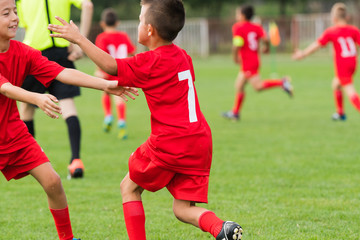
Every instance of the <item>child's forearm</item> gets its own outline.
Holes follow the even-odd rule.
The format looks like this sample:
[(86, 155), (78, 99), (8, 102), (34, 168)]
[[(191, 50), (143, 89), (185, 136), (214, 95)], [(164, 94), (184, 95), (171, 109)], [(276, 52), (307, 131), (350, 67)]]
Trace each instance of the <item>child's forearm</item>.
[(84, 37), (82, 37), (80, 41), (77, 42), (77, 43), (91, 60), (100, 68), (107, 73), (111, 75), (117, 75), (117, 64), (115, 59), (110, 55), (94, 45), (91, 41)]
[(37, 93), (32, 93), (34, 92), (27, 91), (19, 87), (15, 86), (10, 83), (6, 83), (2, 85), (0, 89), (0, 93), (11, 99), (18, 101), (24, 102), (36, 105), (36, 97)]
[(303, 57), (306, 57), (310, 55), (320, 48), (321, 47), (319, 43), (316, 41), (315, 41), (302, 51), (303, 53)]
[(92, 21), (93, 11), (93, 3), (90, 1), (83, 1), (82, 6), (81, 14), (80, 29), (81, 34), (85, 36), (87, 38), (90, 31)]
[(66, 84), (75, 85), (77, 86), (91, 88), (101, 90), (105, 90), (107, 86), (107, 81), (103, 79), (96, 77), (91, 76), (74, 69), (65, 69), (55, 78), (58, 80)]

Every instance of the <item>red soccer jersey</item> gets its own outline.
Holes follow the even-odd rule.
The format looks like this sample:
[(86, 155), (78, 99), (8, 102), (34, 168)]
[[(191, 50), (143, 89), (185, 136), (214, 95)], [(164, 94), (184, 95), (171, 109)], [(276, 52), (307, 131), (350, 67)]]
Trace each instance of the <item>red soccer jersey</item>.
[(260, 25), (249, 22), (238, 22), (233, 25), (232, 29), (233, 37), (240, 37), (244, 40), (244, 44), (239, 50), (238, 54), (242, 61), (242, 69), (245, 73), (245, 71), (249, 71), (253, 72), (258, 70), (260, 64), (258, 51), (259, 49), (259, 40), (265, 37), (266, 33)]
[[(97, 46), (101, 49), (109, 54), (113, 57), (115, 58), (122, 59), (128, 57), (129, 54), (131, 54), (135, 53), (136, 48), (135, 47), (126, 33), (118, 31), (119, 32), (104, 32), (98, 35), (95, 42), (96, 46)], [(106, 78), (110, 80), (116, 79), (116, 77), (106, 74), (108, 73), (102, 72), (107, 76)]]
[(335, 66), (336, 72), (339, 78), (347, 78), (351, 77), (355, 71), (357, 63), (357, 49), (356, 44), (360, 46), (360, 33), (358, 29), (354, 26), (348, 25), (342, 26), (334, 26), (327, 29), (318, 40), (319, 44), (323, 46), (330, 42), (333, 44), (334, 52), (334, 56)]
[(153, 162), (159, 166), (173, 171), (190, 175), (208, 175), (210, 170), (211, 163), (212, 149), (211, 131), (200, 109), (196, 92), (194, 85), (195, 76), (191, 58), (184, 50), (173, 44), (160, 47), (152, 51), (148, 51), (126, 59), (117, 59), (118, 69), (119, 85), (136, 87), (140, 88), (144, 91), (151, 114), (151, 135), (148, 141), (150, 147), (149, 154)]
[[(43, 85), (48, 86), (51, 82), (64, 68), (54, 62), (49, 61), (47, 58), (42, 56), (40, 51), (34, 49), (18, 41), (11, 40), (9, 50), (4, 53), (0, 53), (0, 87), (5, 83), (10, 82), (12, 85), (20, 87), (27, 75), (34, 75)], [(26, 126), (20, 118), (15, 100), (10, 99), (0, 93), (0, 117), (1, 121), (0, 130), (0, 154), (4, 154), (13, 152), (23, 148), (35, 142), (34, 138), (29, 134)]]

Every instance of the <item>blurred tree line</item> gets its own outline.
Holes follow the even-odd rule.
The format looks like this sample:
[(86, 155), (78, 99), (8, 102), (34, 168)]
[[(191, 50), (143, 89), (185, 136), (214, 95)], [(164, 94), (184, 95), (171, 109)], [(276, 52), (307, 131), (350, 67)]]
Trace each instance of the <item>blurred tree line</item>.
[[(297, 13), (328, 12), (331, 8), (331, 6), (338, 0), (183, 0), (186, 8), (187, 17), (227, 18), (232, 18), (234, 14), (234, 8), (239, 5), (244, 4), (251, 4), (256, 7), (256, 15), (267, 17), (289, 16)], [(138, 19), (140, 7), (140, 0), (91, 0), (94, 4), (94, 21), (99, 21), (101, 13), (103, 9), (110, 7), (114, 8), (118, 13), (120, 18), (124, 20), (131, 19)], [(360, 10), (360, 0), (344, 0), (345, 3), (351, 6), (350, 9), (359, 12)], [(79, 20), (80, 11), (74, 9), (73, 14), (73, 20)]]

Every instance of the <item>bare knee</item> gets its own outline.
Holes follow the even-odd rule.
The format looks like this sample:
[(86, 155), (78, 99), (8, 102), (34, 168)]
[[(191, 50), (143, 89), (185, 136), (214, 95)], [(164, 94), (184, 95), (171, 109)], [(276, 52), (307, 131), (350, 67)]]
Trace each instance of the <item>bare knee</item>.
[(48, 176), (46, 183), (43, 183), (43, 187), (45, 191), (48, 195), (59, 194), (63, 192), (63, 189), (60, 177), (55, 171), (49, 178)]
[(120, 184), (120, 189), (123, 201), (124, 202), (141, 200), (141, 195), (143, 191), (144, 190), (130, 179), (129, 175), (127, 175), (122, 181)]

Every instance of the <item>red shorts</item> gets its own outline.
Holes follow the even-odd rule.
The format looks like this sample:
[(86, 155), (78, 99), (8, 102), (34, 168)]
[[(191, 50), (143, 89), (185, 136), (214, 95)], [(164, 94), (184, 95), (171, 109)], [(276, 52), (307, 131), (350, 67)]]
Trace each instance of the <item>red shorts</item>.
[(335, 71), (336, 73), (337, 78), (338, 78), (341, 85), (343, 86), (354, 83), (353, 82), (353, 76), (356, 70), (356, 65), (354, 64), (344, 64), (341, 66), (337, 66)]
[(44, 163), (49, 162), (49, 160), (39, 145), (36, 143), (28, 146), (22, 149), (16, 151), (12, 153), (4, 154), (0, 154), (0, 169), (5, 177), (8, 181), (12, 179), (19, 179), (28, 175), (28, 170), (29, 171), (40, 165)]
[(187, 175), (174, 172), (159, 167), (153, 163), (147, 153), (147, 145), (143, 144), (129, 157), (129, 171), (130, 179), (143, 188), (149, 191), (154, 192), (166, 187), (175, 199), (182, 200), (205, 203), (207, 203), (209, 176), (203, 176)]

